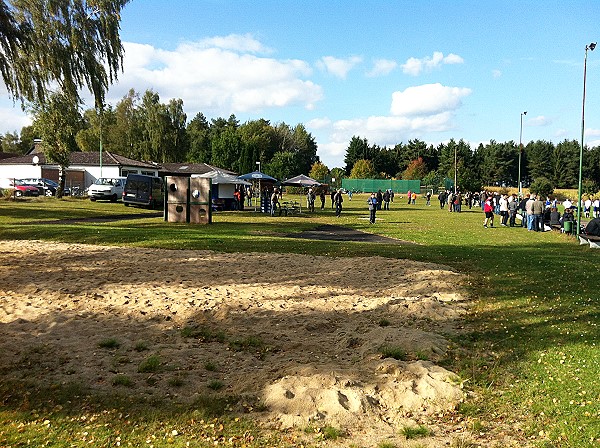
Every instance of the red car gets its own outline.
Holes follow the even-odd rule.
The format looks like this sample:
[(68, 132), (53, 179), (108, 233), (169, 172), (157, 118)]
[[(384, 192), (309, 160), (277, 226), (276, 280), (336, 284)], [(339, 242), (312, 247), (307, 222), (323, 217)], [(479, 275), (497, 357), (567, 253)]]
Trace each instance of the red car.
[(39, 196), (39, 188), (23, 183), (22, 181), (10, 179), (6, 179), (1, 183), (0, 188), (9, 190), (13, 190), (16, 197), (27, 196)]

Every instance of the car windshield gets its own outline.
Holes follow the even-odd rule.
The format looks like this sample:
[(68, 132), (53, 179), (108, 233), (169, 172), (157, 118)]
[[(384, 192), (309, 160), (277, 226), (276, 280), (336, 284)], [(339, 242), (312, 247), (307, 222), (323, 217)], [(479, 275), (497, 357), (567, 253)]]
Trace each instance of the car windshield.
[(100, 178), (93, 182), (97, 185), (116, 185), (118, 181), (117, 179), (109, 178)]

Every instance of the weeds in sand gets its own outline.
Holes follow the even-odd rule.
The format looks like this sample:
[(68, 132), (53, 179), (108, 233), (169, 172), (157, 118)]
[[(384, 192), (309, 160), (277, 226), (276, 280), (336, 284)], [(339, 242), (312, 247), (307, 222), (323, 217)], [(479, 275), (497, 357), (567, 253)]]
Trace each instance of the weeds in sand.
[(160, 365), (160, 357), (157, 355), (152, 355), (141, 362), (138, 368), (138, 373), (146, 373), (155, 372), (159, 369)]
[(451, 448), (475, 448), (479, 446), (477, 443), (473, 442), (469, 435), (461, 435), (456, 437), (452, 440), (452, 441), (450, 445)]
[(256, 336), (248, 336), (244, 338), (232, 340), (229, 344), (230, 348), (236, 351), (241, 351), (255, 349), (259, 350), (263, 348), (265, 344), (260, 337)]
[(391, 442), (380, 442), (377, 446), (377, 448), (397, 448), (397, 445)]
[(336, 440), (340, 438), (345, 436), (345, 435), (344, 431), (338, 428), (336, 428), (332, 426), (326, 426), (322, 428), (321, 429), (321, 433), (324, 440)]
[(415, 354), (416, 359), (419, 360), (428, 361), (430, 357), (429, 356), (426, 352), (422, 351), (417, 351)]
[(381, 327), (386, 327), (391, 325), (390, 321), (389, 320), (384, 318), (379, 320), (378, 325)]
[(218, 380), (211, 380), (207, 385), (208, 388), (212, 390), (217, 391), (221, 390), (224, 386), (224, 384), (222, 381)]
[(149, 346), (147, 342), (143, 341), (138, 341), (134, 347), (134, 349), (135, 351), (140, 352), (145, 351), (149, 349)]
[(120, 342), (114, 338), (110, 338), (102, 340), (98, 344), (99, 348), (115, 349), (120, 347)]
[(204, 369), (208, 371), (212, 371), (213, 372), (217, 370), (217, 364), (214, 362), (210, 361), (206, 361), (203, 365)]
[(118, 374), (113, 378), (112, 382), (113, 386), (119, 386), (132, 387), (134, 383), (132, 379), (126, 375), (122, 374)]
[(225, 332), (221, 330), (215, 331), (207, 327), (201, 326), (197, 327), (191, 326), (187, 326), (182, 328), (180, 332), (181, 336), (187, 338), (194, 338), (199, 340), (203, 342), (218, 342), (223, 343), (227, 341), (227, 336)]
[(426, 427), (422, 425), (415, 427), (411, 427), (407, 426), (403, 427), (400, 432), (407, 439), (414, 439), (422, 437), (426, 437), (431, 434), (430, 430)]
[(407, 355), (405, 351), (401, 347), (397, 346), (384, 345), (379, 348), (379, 352), (382, 356), (382, 358), (392, 358), (397, 360), (401, 360), (403, 361), (407, 359)]
[(184, 385), (184, 382), (182, 378), (178, 377), (173, 377), (168, 380), (168, 385), (172, 387), (180, 387)]

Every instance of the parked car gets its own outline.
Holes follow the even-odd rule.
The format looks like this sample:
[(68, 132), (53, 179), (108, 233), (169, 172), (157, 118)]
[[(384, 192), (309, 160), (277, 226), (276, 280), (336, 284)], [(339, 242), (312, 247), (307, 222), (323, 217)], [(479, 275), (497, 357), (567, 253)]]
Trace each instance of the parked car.
[(124, 177), (106, 178), (102, 177), (97, 179), (88, 189), (88, 196), (92, 202), (99, 199), (108, 200), (115, 202), (122, 197), (126, 178)]
[[(40, 192), (40, 195), (51, 196), (55, 196), (59, 185), (58, 183), (50, 179), (44, 178), (28, 178), (20, 180), (25, 184), (34, 186), (38, 188)], [(63, 194), (68, 196), (70, 195), (70, 191), (69, 187), (65, 187)]]
[(138, 205), (148, 207), (152, 209), (162, 208), (164, 199), (163, 183), (161, 177), (137, 174), (128, 174), (122, 198), (124, 205)]
[(0, 189), (12, 191), (16, 197), (25, 196), (39, 196), (39, 189), (36, 187), (28, 185), (19, 180), (13, 179), (0, 179)]

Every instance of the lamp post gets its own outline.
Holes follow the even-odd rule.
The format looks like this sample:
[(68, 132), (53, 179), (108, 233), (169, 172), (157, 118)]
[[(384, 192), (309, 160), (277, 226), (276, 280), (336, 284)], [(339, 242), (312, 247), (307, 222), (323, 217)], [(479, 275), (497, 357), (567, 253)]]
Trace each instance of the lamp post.
[[(261, 180), (259, 176), (259, 204), (261, 207), (262, 210), (262, 195), (261, 184)], [(260, 174), (261, 170), (261, 162), (257, 160), (256, 165), (258, 165), (258, 171)], [(256, 210), (256, 205), (255, 208)]]
[(523, 116), (527, 114), (527, 111), (525, 111), (520, 114), (520, 132), (519, 145), (518, 168), (518, 195), (520, 200), (522, 197), (521, 173), (521, 167), (522, 147), (522, 143), (523, 121)]
[(104, 177), (102, 176), (103, 156), (103, 146), (102, 125), (102, 106), (100, 106), (100, 113), (99, 117), (100, 121), (100, 139), (99, 143), (100, 159), (100, 177)]
[(457, 177), (458, 173), (457, 162), (457, 147), (455, 143), (454, 148), (454, 168), (455, 166), (454, 175), (454, 193), (456, 196), (457, 192)]
[(577, 212), (577, 225), (576, 234), (579, 238), (581, 225), (581, 215), (582, 183), (583, 155), (585, 122), (585, 106), (586, 84), (587, 56), (588, 50), (592, 51), (596, 48), (596, 43), (591, 43), (585, 47), (584, 67), (583, 86), (582, 115), (581, 132), (581, 141), (579, 161), (578, 195)]

